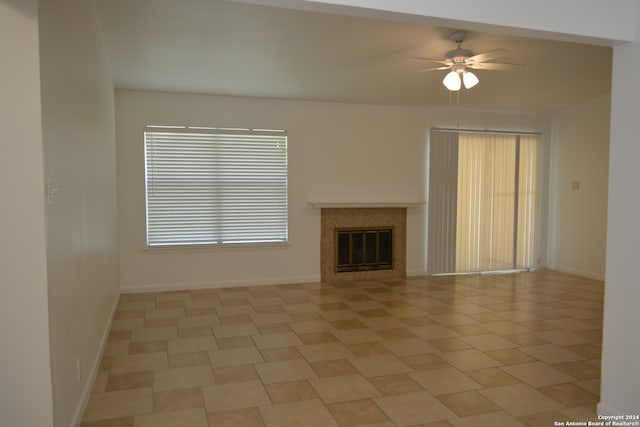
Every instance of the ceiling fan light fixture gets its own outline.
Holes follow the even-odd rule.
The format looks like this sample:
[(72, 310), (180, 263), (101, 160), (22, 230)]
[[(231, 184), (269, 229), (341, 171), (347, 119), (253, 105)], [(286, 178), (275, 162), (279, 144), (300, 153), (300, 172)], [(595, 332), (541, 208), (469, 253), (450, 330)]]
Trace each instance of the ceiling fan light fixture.
[(446, 88), (451, 91), (457, 91), (461, 89), (462, 83), (461, 79), (457, 71), (450, 71), (443, 80), (443, 83)]
[(473, 87), (479, 83), (479, 80), (477, 76), (473, 73), (469, 71), (465, 71), (463, 75), (463, 82), (466, 89), (469, 89)]

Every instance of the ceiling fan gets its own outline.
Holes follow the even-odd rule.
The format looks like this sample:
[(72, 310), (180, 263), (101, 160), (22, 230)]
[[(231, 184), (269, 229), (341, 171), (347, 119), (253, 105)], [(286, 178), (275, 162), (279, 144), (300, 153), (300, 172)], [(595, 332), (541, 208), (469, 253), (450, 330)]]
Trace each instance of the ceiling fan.
[(472, 51), (461, 48), (461, 44), (466, 38), (466, 31), (458, 30), (450, 34), (450, 40), (457, 44), (457, 48), (449, 51), (445, 55), (443, 60), (421, 57), (413, 57), (416, 59), (425, 60), (443, 64), (442, 66), (421, 70), (421, 72), (445, 70), (452, 70), (444, 77), (443, 84), (451, 91), (456, 91), (460, 90), (463, 83), (467, 90), (478, 84), (479, 78), (469, 69), (492, 70), (509, 70), (522, 68), (525, 65), (517, 64), (487, 62), (510, 53), (507, 49), (497, 49), (475, 55)]

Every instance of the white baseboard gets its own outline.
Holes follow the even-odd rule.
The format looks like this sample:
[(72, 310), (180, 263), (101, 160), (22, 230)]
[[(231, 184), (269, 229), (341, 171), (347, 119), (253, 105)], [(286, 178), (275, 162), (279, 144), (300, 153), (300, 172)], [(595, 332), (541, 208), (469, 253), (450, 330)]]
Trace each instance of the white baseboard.
[(540, 266), (540, 268), (545, 268), (563, 273), (565, 273), (587, 278), (600, 281), (604, 281), (604, 275), (592, 272), (585, 271), (569, 267), (560, 266), (556, 265), (546, 265), (544, 266)]
[(596, 411), (598, 415), (609, 416), (611, 416), (625, 414), (626, 412), (621, 410), (615, 409), (608, 405), (600, 401), (597, 405)]
[(103, 332), (101, 340), (90, 370), (86, 378), (83, 390), (80, 397), (78, 404), (72, 418), (71, 426), (78, 427), (82, 420), (83, 415), (91, 395), (97, 376), (100, 364), (112, 325), (119, 300), (120, 293), (118, 292), (114, 301), (109, 318)]
[(236, 287), (278, 285), (304, 283), (320, 283), (320, 275), (316, 276), (292, 277), (285, 278), (271, 279), (239, 280), (215, 282), (194, 282), (172, 283), (160, 284), (140, 285), (136, 285), (121, 287), (120, 292), (123, 294), (137, 293), (160, 292), (205, 289), (231, 288)]
[(408, 279), (409, 278), (421, 277), (428, 276), (428, 273), (425, 271), (420, 270), (416, 270), (414, 271), (407, 271), (406, 275)]

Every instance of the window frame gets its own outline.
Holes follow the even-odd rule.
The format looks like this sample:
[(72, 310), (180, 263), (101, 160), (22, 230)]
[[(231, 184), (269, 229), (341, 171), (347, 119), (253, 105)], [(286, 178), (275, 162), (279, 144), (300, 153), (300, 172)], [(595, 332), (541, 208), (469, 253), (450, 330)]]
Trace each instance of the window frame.
[[(289, 244), (288, 143), (286, 130), (186, 126), (146, 125), (144, 129), (145, 245), (146, 250), (166, 249), (242, 247)], [(160, 196), (162, 189), (166, 190), (164, 195)]]

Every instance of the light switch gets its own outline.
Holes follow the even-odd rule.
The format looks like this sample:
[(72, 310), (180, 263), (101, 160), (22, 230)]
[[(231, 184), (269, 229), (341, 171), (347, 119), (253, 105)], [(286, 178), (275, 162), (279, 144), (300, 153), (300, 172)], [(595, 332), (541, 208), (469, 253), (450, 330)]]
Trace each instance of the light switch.
[(580, 191), (580, 181), (576, 180), (575, 180), (571, 182), (571, 190), (574, 191)]

